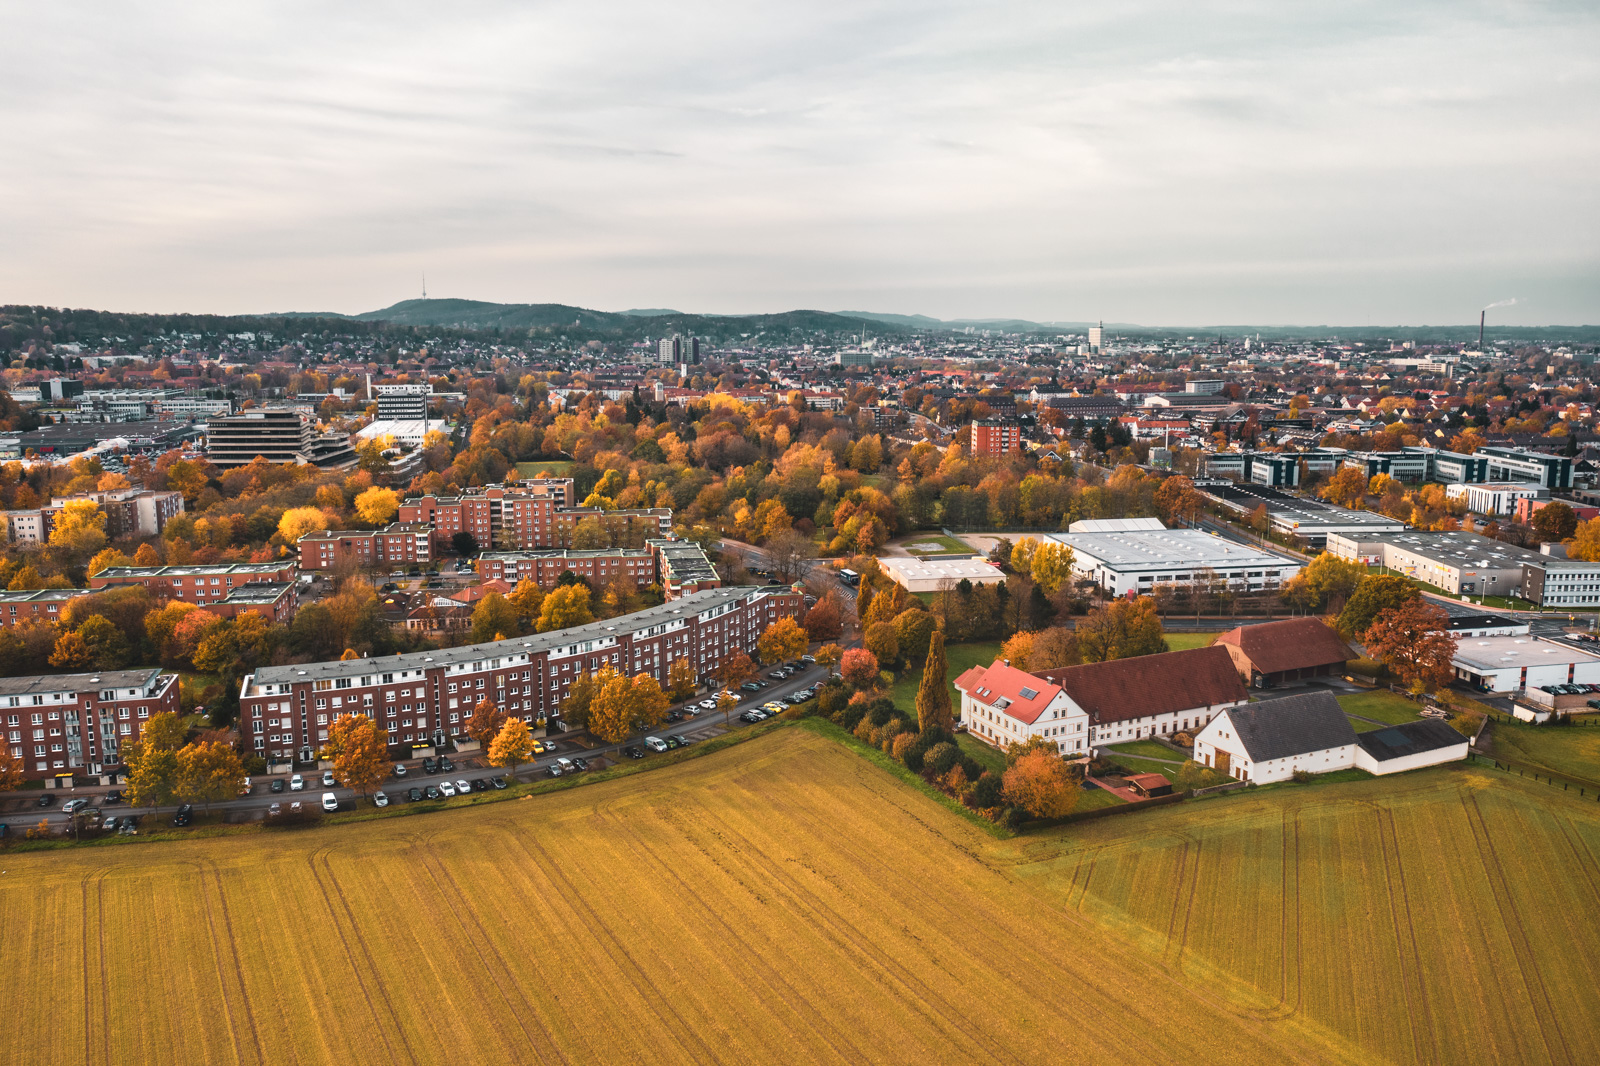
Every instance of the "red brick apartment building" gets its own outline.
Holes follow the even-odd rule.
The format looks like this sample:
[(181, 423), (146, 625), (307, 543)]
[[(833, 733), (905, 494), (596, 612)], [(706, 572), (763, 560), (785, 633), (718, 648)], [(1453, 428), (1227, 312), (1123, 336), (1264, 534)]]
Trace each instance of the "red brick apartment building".
[(432, 531), (427, 525), (396, 523), (378, 531), (320, 531), (307, 534), (298, 541), (300, 568), (309, 571), (329, 570), (347, 564), (367, 567), (432, 562)]
[(786, 587), (735, 586), (702, 591), (639, 612), (578, 627), (482, 644), (367, 659), (262, 667), (242, 681), (239, 729), (257, 755), (310, 759), (327, 738), (328, 726), (342, 714), (361, 713), (372, 717), (398, 747), (435, 744), (460, 733), (478, 701), (489, 698), (509, 714), (531, 721), (558, 713), (561, 700), (574, 678), (608, 664), (627, 674), (647, 673), (665, 685), (672, 662), (686, 658), (703, 679), (734, 649), (753, 655), (759, 635), (778, 618), (798, 616), (804, 608), (802, 595)]
[(0, 678), (0, 714), (10, 754), (22, 760), (27, 777), (35, 779), (79, 773), (96, 774), (121, 764), (126, 746), (138, 739), (144, 722), (153, 714), (180, 711), (178, 677), (153, 668), (82, 674)]
[(655, 581), (655, 561), (651, 550), (619, 548), (591, 551), (557, 550), (522, 552), (483, 552), (478, 559), (478, 573), (481, 581), (502, 580), (514, 588), (520, 580), (531, 579), (543, 589), (554, 589), (564, 572), (570, 571), (588, 580), (596, 588), (608, 584), (619, 576), (625, 577), (637, 588), (646, 588)]
[(30, 622), (55, 623), (69, 601), (87, 593), (81, 589), (46, 589), (34, 590), (0, 591), (0, 625), (12, 627)]
[(419, 524), (431, 527), (435, 552), (447, 550), (456, 533), (469, 532), (481, 548), (549, 549), (570, 547), (571, 529), (583, 518), (594, 516), (646, 522), (651, 534), (665, 535), (671, 531), (671, 510), (658, 508), (610, 511), (572, 506), (575, 493), (572, 479), (547, 478), (524, 481), (513, 487), (494, 486), (458, 497), (424, 496), (403, 501), (397, 519), (402, 524)]
[(973, 456), (1000, 457), (1022, 448), (1021, 428), (1017, 423), (999, 419), (988, 419), (974, 422), (972, 426), (972, 452)]
[(293, 559), (267, 563), (203, 564), (157, 567), (110, 567), (89, 578), (89, 588), (93, 590), (141, 583), (156, 596), (173, 598), (206, 606), (224, 601), (236, 587), (254, 583), (293, 583), (298, 577), (298, 565)]

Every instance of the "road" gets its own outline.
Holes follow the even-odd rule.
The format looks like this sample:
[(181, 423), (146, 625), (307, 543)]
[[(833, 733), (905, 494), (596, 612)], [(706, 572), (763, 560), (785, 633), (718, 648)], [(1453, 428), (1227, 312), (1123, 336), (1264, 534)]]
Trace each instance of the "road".
[[(102, 806), (99, 800), (112, 788), (94, 786), (43, 793), (31, 791), (5, 794), (0, 799), (7, 809), (1, 821), (9, 826), (9, 833), (17, 837), (44, 818), (56, 832), (66, 826), (70, 817), (61, 811), (61, 804), (71, 798), (88, 798), (91, 807), (100, 806), (103, 817), (175, 812), (176, 805), (158, 807)], [(289, 792), (286, 785), (282, 793), (269, 792), (271, 777), (253, 777), (253, 794), (212, 804), (211, 811), (246, 815), (245, 821), (264, 816), (274, 801), (287, 805), (296, 800), (318, 809), (323, 792), (334, 791), (342, 810), (356, 809), (358, 796), (347, 788), (322, 789), (320, 770), (302, 772), (307, 786), (302, 792)], [(393, 804), (409, 789), (464, 779), (469, 781), (505, 773), (500, 768), (465, 769), (462, 762), (470, 758), (481, 758), (481, 752), (450, 756), (458, 768), (450, 773), (423, 774), (420, 760), (407, 760), (408, 772), (404, 778), (390, 777), (382, 787)], [(739, 693), (742, 699), (737, 712), (729, 716), (728, 730), (743, 727), (736, 713), (791, 694), (827, 679), (829, 668), (812, 664), (785, 681), (771, 680), (766, 675), (772, 668), (763, 668), (756, 677), (769, 685), (759, 693)], [(565, 734), (550, 738), (560, 745), (555, 753), (518, 767), (518, 777), (525, 780), (547, 776), (547, 769), (557, 758), (578, 756), (591, 760), (603, 756), (616, 763), (623, 748), (642, 743), (643, 733), (623, 742), (584, 748), (570, 738), (578, 734)], [(707, 711), (680, 722), (664, 724), (649, 731), (650, 735), (680, 734), (698, 743), (724, 732), (723, 715)], [(40, 795), (55, 795), (55, 804), (48, 808), (33, 807)], [(9, 808), (20, 798), (31, 805), (14, 810)], [(687, 703), (710, 698), (714, 693), (702, 693)]]

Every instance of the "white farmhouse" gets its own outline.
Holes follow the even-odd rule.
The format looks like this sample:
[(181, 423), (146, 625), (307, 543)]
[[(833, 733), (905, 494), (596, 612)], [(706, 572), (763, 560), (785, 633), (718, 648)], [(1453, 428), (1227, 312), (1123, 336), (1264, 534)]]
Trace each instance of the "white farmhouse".
[(1334, 696), (1324, 690), (1233, 707), (1220, 713), (1195, 737), (1194, 760), (1243, 781), (1265, 784), (1290, 779), (1296, 771), (1323, 773), (1355, 766), (1356, 733)]
[(1088, 715), (1068, 698), (1061, 687), (1034, 675), (1012, 667), (1002, 659), (986, 667), (976, 666), (963, 673), (954, 683), (961, 696), (959, 723), (966, 726), (973, 735), (997, 747), (1004, 747), (1010, 743), (1023, 743), (1035, 736), (1053, 740), (1058, 750), (1066, 753), (1086, 751)]

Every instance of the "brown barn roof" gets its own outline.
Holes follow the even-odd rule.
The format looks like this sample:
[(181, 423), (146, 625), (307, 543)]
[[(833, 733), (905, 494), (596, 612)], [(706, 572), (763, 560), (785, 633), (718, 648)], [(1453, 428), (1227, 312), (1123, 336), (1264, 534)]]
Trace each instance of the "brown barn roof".
[(1355, 654), (1336, 633), (1318, 618), (1306, 617), (1239, 627), (1222, 634), (1217, 639), (1218, 643), (1232, 645), (1240, 649), (1258, 672), (1266, 674), (1345, 662), (1355, 658)]
[(1102, 723), (1244, 701), (1249, 696), (1226, 648), (1214, 646), (1041, 671), (1036, 675), (1060, 686), (1070, 698), (1087, 712), (1092, 722)]

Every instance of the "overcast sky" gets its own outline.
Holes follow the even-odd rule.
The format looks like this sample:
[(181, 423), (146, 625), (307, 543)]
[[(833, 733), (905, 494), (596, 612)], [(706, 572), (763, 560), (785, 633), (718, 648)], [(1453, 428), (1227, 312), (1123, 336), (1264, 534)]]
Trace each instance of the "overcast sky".
[(1509, 324), (1600, 322), (1600, 5), (1448, 2), (1198, 3), (669, 3), (0, 3), (0, 124), (8, 145), (0, 170), (0, 301), (147, 311), (371, 310), (420, 293), (489, 300), (738, 313), (796, 308), (1168, 324), (1430, 324), (1472, 322), (1485, 303), (1516, 297), (1490, 319)]

